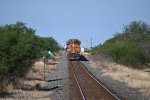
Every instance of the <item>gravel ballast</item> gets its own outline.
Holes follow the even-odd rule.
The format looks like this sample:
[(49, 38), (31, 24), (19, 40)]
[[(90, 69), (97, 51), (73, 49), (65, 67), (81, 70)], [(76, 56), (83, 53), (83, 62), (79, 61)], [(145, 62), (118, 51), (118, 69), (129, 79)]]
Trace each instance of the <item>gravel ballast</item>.
[[(107, 88), (122, 100), (150, 100), (150, 99), (147, 98), (142, 96), (142, 95), (139, 91), (139, 89), (128, 87), (126, 83), (122, 82), (120, 82), (111, 78), (110, 76), (105, 76), (103, 75), (104, 73), (101, 69), (97, 67), (92, 67), (96, 65), (90, 65), (91, 63), (89, 62), (93, 60), (90, 58), (87, 59), (90, 61), (81, 61), (94, 76)], [(69, 87), (68, 70), (68, 63), (66, 54), (65, 54), (61, 56), (59, 61), (57, 65), (57, 71), (54, 73), (49, 74), (46, 79), (48, 81), (49, 81), (48, 87), (52, 89), (52, 95), (51, 99), (54, 100), (70, 100), (69, 93)]]
[[(126, 83), (117, 81), (118, 80), (114, 80), (109, 76), (103, 76), (104, 71), (103, 73), (102, 71), (98, 66), (97, 68), (94, 64), (95, 67), (90, 67), (94, 65), (90, 65), (89, 61), (81, 61), (94, 76), (107, 88), (122, 100), (122, 99), (129, 100), (150, 100), (150, 99), (147, 98), (142, 96), (140, 92), (139, 93), (139, 89), (135, 89), (135, 88), (128, 87)], [(92, 59), (88, 58), (88, 60), (92, 61)]]
[(51, 99), (54, 100), (69, 100), (69, 87), (68, 72), (68, 64), (66, 55), (65, 54), (61, 56), (58, 63), (56, 69), (58, 70), (54, 73), (52, 73), (47, 76), (46, 79), (49, 83), (48, 82), (48, 87), (52, 89), (52, 95)]

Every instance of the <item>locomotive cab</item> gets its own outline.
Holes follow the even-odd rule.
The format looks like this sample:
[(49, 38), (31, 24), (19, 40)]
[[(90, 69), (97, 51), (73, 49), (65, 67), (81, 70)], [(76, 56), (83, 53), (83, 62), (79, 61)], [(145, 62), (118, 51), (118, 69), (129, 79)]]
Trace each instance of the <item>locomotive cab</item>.
[(80, 50), (81, 52), (80, 44), (81, 44), (80, 40), (76, 39), (70, 39), (66, 42), (67, 48), (67, 50), (69, 59), (79, 59), (80, 57)]

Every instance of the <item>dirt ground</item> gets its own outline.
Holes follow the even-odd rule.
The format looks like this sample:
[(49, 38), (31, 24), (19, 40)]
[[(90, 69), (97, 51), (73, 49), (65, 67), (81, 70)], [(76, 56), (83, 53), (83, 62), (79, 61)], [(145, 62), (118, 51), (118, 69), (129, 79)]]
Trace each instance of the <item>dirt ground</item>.
[(117, 80), (121, 82), (125, 82), (129, 87), (136, 88), (140, 89), (140, 93), (141, 92), (143, 96), (150, 98), (150, 72), (145, 72), (142, 70), (138, 70), (132, 69), (127, 66), (122, 65), (114, 63), (111, 59), (109, 59), (103, 55), (95, 56), (96, 57), (89, 55), (91, 54), (86, 54), (86, 58), (87, 56), (90, 60), (90, 64), (93, 68), (97, 68), (99, 69), (103, 72), (103, 76), (109, 76), (113, 78), (115, 80)]
[(12, 95), (8, 97), (4, 98), (0, 98), (1, 100), (5, 99), (3, 100), (18, 100), (16, 99), (25, 100), (32, 100), (30, 99), (35, 100), (33, 99), (40, 100), (51, 100), (51, 95), (52, 95), (51, 91), (48, 91), (50, 90), (45, 87), (48, 85), (48, 82), (44, 80), (44, 76), (46, 76), (51, 73), (54, 73), (57, 69), (56, 70), (56, 65), (57, 64), (53, 65), (53, 61), (51, 60), (48, 61), (49, 63), (45, 65), (45, 72), (44, 69), (44, 64), (42, 60), (40, 60), (36, 62), (35, 63), (33, 67), (29, 72), (27, 75), (28, 76), (24, 79), (20, 80), (18, 88), (13, 89), (12, 85), (7, 87), (10, 92)]

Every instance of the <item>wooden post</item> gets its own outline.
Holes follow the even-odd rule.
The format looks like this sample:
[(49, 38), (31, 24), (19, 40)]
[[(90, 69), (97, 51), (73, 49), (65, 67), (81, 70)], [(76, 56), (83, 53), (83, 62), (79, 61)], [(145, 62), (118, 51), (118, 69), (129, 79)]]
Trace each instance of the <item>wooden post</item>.
[(46, 57), (44, 55), (43, 59), (44, 57), (44, 82), (45, 80), (45, 63), (46, 59), (45, 61)]

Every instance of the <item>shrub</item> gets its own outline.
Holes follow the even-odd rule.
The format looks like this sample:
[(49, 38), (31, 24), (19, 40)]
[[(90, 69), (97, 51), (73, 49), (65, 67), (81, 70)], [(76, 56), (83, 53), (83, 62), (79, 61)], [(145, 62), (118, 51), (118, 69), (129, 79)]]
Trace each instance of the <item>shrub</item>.
[(94, 53), (103, 53), (110, 56), (114, 59), (115, 62), (122, 64), (128, 65), (134, 68), (143, 68), (143, 66), (150, 62), (150, 30), (150, 26), (144, 22), (140, 21), (138, 22), (134, 21), (127, 25), (123, 28), (123, 31), (124, 32), (115, 34), (113, 38), (109, 39), (103, 44), (101, 46), (101, 44), (93, 48), (92, 51)]
[(121, 48), (118, 60), (118, 64), (119, 63), (126, 65), (132, 66), (134, 68), (142, 68), (142, 67), (145, 62), (146, 58), (142, 52), (136, 45), (132, 44), (128, 45), (126, 45)]
[(37, 57), (40, 57), (49, 50), (53, 51), (53, 52), (59, 49), (58, 43), (51, 37), (40, 37), (35, 35), (35, 30), (31, 28), (26, 27), (24, 23), (20, 22), (18, 22), (15, 24), (8, 25), (2, 26), (0, 28), (0, 91), (2, 91), (3, 87), (3, 83), (9, 83), (13, 82), (18, 79), (24, 77), (28, 71), (31, 67), (35, 60), (39, 58)]

